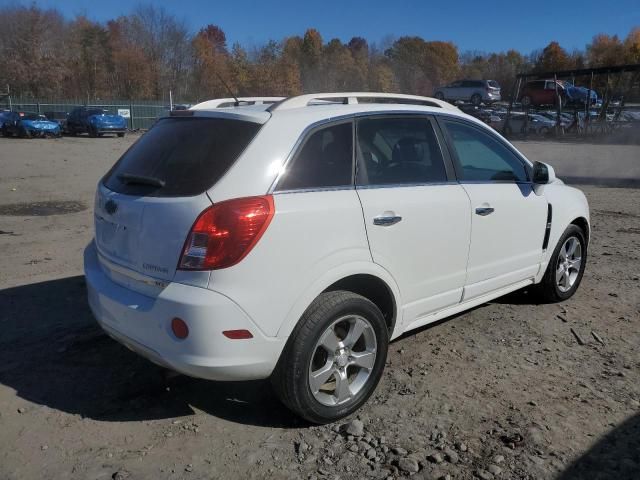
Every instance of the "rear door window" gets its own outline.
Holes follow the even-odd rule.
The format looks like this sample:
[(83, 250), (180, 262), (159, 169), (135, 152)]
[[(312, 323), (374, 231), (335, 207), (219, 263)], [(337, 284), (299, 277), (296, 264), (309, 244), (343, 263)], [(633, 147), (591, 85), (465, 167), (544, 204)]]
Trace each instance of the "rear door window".
[(202, 193), (214, 185), (233, 164), (257, 133), (262, 125), (252, 122), (222, 118), (192, 117), (162, 118), (153, 128), (139, 139), (120, 159), (104, 178), (104, 185), (111, 190), (125, 194), (162, 197), (179, 196), (194, 196)]
[(421, 184), (446, 182), (447, 178), (443, 156), (431, 121), (422, 117), (388, 117), (384, 118), (370, 118), (359, 120), (357, 126), (358, 150), (358, 166), (357, 185), (370, 186)]
[(353, 186), (353, 128), (352, 121), (320, 128), (308, 136), (301, 148), (286, 168), (284, 175), (278, 182), (277, 191), (332, 188)]

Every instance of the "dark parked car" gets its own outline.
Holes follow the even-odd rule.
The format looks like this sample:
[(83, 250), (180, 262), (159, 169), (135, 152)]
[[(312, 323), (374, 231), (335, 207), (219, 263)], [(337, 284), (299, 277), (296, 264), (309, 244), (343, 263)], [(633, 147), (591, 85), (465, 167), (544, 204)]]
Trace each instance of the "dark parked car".
[(24, 138), (37, 137), (53, 136), (57, 137), (61, 136), (61, 130), (59, 125), (55, 122), (49, 121), (43, 114), (24, 112), (10, 112), (4, 115), (1, 131), (4, 137), (13, 136), (19, 136)]
[(48, 120), (58, 123), (62, 131), (66, 131), (66, 125), (69, 114), (67, 112), (57, 111), (47, 111), (49, 112), (44, 112), (44, 114)]
[(67, 132), (72, 135), (76, 135), (80, 133), (88, 133), (91, 137), (96, 137), (106, 133), (114, 133), (121, 137), (125, 135), (127, 126), (127, 122), (125, 118), (119, 115), (111, 115), (108, 111), (101, 108), (83, 107), (79, 107), (71, 111), (67, 121)]

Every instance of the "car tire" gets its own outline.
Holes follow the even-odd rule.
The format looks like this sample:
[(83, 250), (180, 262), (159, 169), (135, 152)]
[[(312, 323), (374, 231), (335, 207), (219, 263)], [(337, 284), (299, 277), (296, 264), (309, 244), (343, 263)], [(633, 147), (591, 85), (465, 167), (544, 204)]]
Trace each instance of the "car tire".
[(526, 107), (528, 107), (532, 105), (532, 100), (530, 96), (528, 95), (524, 95), (521, 99), (521, 104)]
[(389, 338), (389, 333), (383, 314), (375, 304), (363, 296), (347, 291), (324, 292), (308, 307), (289, 338), (271, 378), (274, 390), (284, 405), (301, 417), (312, 423), (323, 424), (335, 421), (351, 414), (363, 405), (376, 388), (382, 374), (386, 360)]
[(19, 137), (22, 138), (31, 138), (32, 136), (30, 131), (23, 127), (21, 127), (19, 131)]
[(506, 126), (505, 128), (504, 126), (504, 133), (507, 135), (511, 135), (513, 132), (511, 127), (510, 126)]
[(541, 127), (538, 132), (540, 136), (546, 136), (550, 132), (549, 128), (545, 127)]
[(573, 296), (579, 286), (583, 276), (587, 258), (587, 244), (585, 233), (580, 227), (572, 224), (568, 227), (560, 238), (551, 257), (542, 281), (536, 286), (538, 297), (543, 303), (554, 303), (566, 300)]
[(98, 136), (98, 134), (97, 130), (91, 127), (89, 127), (88, 132), (90, 137), (95, 138), (99, 137)]
[(125, 133), (117, 133), (117, 137), (121, 138), (125, 136)]
[(443, 93), (439, 91), (434, 94), (434, 98), (438, 99), (439, 100), (444, 101), (445, 99), (445, 97)]
[(477, 94), (473, 94), (470, 99), (471, 103), (475, 106), (480, 106), (482, 102), (482, 97), (481, 95), (476, 93)]

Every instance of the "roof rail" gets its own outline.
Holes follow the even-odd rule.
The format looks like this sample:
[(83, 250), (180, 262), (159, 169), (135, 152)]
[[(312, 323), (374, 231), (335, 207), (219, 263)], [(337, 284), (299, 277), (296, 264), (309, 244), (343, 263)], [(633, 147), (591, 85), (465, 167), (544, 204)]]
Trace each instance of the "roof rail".
[(245, 105), (264, 104), (272, 104), (283, 100), (287, 97), (237, 97), (241, 105), (236, 105), (236, 98), (224, 98), (214, 99), (202, 102), (190, 107), (190, 110), (207, 110), (219, 108), (226, 108)]
[[(429, 97), (391, 93), (367, 92), (338, 92), (336, 93), (325, 93), (307, 94), (298, 96), (290, 97), (274, 104), (268, 109), (269, 111), (293, 109), (315, 104), (323, 104), (332, 101), (336, 103), (350, 104), (367, 103), (376, 103), (375, 100), (381, 100), (377, 103), (388, 103), (411, 104), (435, 107), (452, 110), (457, 110), (457, 107), (444, 101)], [(359, 99), (372, 99), (372, 102), (360, 102)]]

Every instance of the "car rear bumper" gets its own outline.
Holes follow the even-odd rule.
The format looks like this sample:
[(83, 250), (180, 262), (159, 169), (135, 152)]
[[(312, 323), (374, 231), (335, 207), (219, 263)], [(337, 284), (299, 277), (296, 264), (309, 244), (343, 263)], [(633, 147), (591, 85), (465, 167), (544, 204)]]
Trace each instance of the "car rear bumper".
[[(239, 306), (227, 297), (207, 289), (171, 282), (164, 287), (157, 297), (149, 297), (114, 282), (102, 270), (94, 242), (85, 249), (84, 266), (90, 307), (97, 321), (110, 336), (127, 347), (157, 364), (190, 376), (214, 380), (250, 380), (267, 378), (273, 370), (286, 340), (264, 336)], [(171, 320), (176, 317), (181, 318), (189, 327), (189, 337), (181, 340), (174, 335), (171, 329)], [(253, 335), (252, 339), (232, 340), (223, 335), (222, 331), (248, 329)]]
[(96, 128), (97, 133), (124, 133), (128, 130), (124, 127), (114, 127), (104, 126), (100, 126)]

